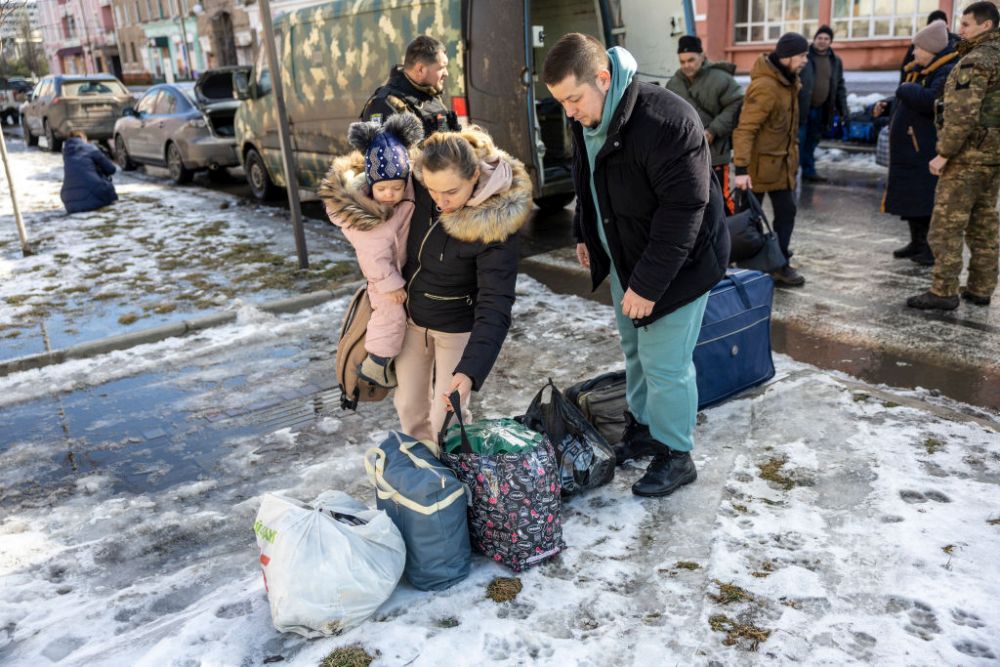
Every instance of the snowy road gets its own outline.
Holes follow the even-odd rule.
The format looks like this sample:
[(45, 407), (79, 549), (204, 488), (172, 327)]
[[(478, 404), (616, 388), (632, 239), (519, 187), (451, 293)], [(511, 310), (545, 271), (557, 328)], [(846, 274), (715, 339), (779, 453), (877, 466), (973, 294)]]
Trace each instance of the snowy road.
[[(236, 324), (97, 358), (0, 378), (0, 421), (36, 414), (42, 428), (0, 448), (0, 663), (15, 665), (258, 665), (277, 655), (293, 665), (315, 665), (335, 647), (360, 643), (384, 665), (497, 664), (756, 664), (760, 663), (979, 664), (999, 657), (1000, 441), (996, 424), (964, 415), (965, 405), (925, 405), (918, 394), (856, 385), (852, 380), (778, 357), (778, 376), (759, 392), (705, 412), (697, 429), (699, 481), (667, 500), (639, 500), (627, 491), (641, 469), (623, 468), (612, 484), (565, 504), (565, 539), (571, 548), (555, 561), (521, 575), (524, 589), (514, 602), (498, 604), (484, 598), (486, 585), (503, 569), (479, 558), (469, 580), (441, 594), (421, 593), (402, 585), (371, 621), (341, 637), (311, 641), (272, 630), (251, 527), (261, 494), (276, 490), (308, 501), (325, 489), (340, 489), (372, 502), (360, 456), (395, 424), (390, 404), (365, 405), (360, 414), (341, 414), (329, 404), (334, 326), (345, 303), (337, 301), (277, 319), (246, 308)], [(579, 298), (554, 294), (530, 278), (521, 277), (513, 331), (477, 408), (480, 415), (516, 414), (550, 375), (560, 386), (620, 364), (610, 309)], [(299, 426), (276, 428), (274, 422), (303, 411), (312, 414)], [(127, 402), (141, 387), (162, 402)], [(102, 441), (102, 430), (117, 419), (119, 439)]]

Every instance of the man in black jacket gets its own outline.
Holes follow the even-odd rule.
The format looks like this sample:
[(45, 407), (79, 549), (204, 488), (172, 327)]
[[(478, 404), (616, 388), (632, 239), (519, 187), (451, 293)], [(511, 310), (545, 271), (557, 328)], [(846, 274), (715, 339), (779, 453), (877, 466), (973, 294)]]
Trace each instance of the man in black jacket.
[(831, 127), (835, 112), (846, 122), (849, 114), (841, 59), (835, 55), (831, 46), (835, 34), (829, 26), (824, 25), (818, 29), (809, 48), (807, 65), (800, 73), (801, 88), (799, 94), (799, 128), (800, 162), (803, 180), (809, 182), (823, 182), (827, 180), (816, 173), (814, 153), (822, 134)]
[(626, 362), (628, 425), (622, 442), (615, 448), (620, 462), (637, 456), (654, 455), (645, 475), (632, 487), (635, 495), (665, 496), (696, 479), (696, 469), (690, 456), (697, 409), (697, 391), (693, 354), (710, 288), (724, 275), (730, 249), (720, 188), (711, 172), (710, 153), (697, 112), (676, 94), (654, 85), (631, 80), (637, 66), (633, 56), (619, 46), (607, 51), (595, 38), (573, 32), (561, 38), (548, 53), (543, 68), (543, 81), (571, 120), (575, 146), (573, 171), (577, 202), (574, 225), (579, 263), (590, 269), (594, 289), (610, 275), (615, 312)]
[(393, 67), (386, 83), (379, 87), (367, 101), (360, 117), (365, 121), (374, 120), (380, 122), (392, 114), (409, 111), (422, 120), (426, 137), (437, 131), (460, 130), (455, 113), (447, 108), (441, 97), (447, 75), (448, 60), (444, 45), (439, 41), (428, 36), (419, 36), (407, 46), (403, 65)]

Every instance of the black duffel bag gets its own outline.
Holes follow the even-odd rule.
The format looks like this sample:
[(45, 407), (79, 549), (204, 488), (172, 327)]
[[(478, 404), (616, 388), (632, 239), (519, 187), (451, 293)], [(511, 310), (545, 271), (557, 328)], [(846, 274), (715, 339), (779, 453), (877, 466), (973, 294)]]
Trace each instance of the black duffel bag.
[(751, 190), (744, 191), (736, 190), (733, 197), (742, 196), (744, 201), (741, 211), (726, 218), (726, 222), (730, 237), (730, 263), (751, 259), (764, 247), (765, 239), (763, 228), (764, 213), (760, 203)]
[[(517, 418), (525, 426), (548, 437), (556, 452), (563, 495), (571, 495), (606, 484), (614, 478), (616, 458), (611, 447), (603, 436), (583, 415), (578, 408), (563, 395), (551, 380), (535, 396), (524, 415)], [(545, 392), (549, 391), (549, 398), (545, 399)]]

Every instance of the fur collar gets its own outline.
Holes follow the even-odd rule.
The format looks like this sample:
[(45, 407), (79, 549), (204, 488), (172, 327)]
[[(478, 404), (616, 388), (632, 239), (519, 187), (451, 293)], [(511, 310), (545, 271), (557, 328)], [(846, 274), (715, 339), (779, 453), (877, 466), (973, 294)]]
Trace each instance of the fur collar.
[(335, 158), (317, 191), (318, 196), (324, 200), (331, 216), (340, 218), (342, 226), (368, 232), (388, 220), (393, 212), (393, 207), (378, 203), (370, 196), (365, 174), (364, 158), (360, 152), (355, 151), (348, 155)]
[[(511, 165), (513, 176), (511, 186), (505, 191), (496, 193), (478, 206), (465, 206), (451, 213), (443, 213), (438, 217), (444, 230), (449, 236), (464, 242), (492, 243), (505, 241), (516, 233), (525, 223), (531, 214), (533, 187), (529, 176), (522, 163), (505, 152), (490, 146), (477, 149), (481, 159), (486, 160), (498, 157)], [(422, 176), (418, 170), (414, 170), (415, 177), (420, 181)]]

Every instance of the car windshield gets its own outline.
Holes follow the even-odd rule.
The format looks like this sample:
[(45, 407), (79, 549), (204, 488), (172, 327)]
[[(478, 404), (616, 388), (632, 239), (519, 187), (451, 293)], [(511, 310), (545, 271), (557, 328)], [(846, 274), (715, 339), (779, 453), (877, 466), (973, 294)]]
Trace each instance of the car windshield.
[(81, 81), (63, 81), (61, 89), (61, 95), (67, 97), (77, 97), (101, 95), (107, 95), (126, 96), (129, 94), (127, 89), (123, 85), (117, 81), (111, 80), (85, 80)]

